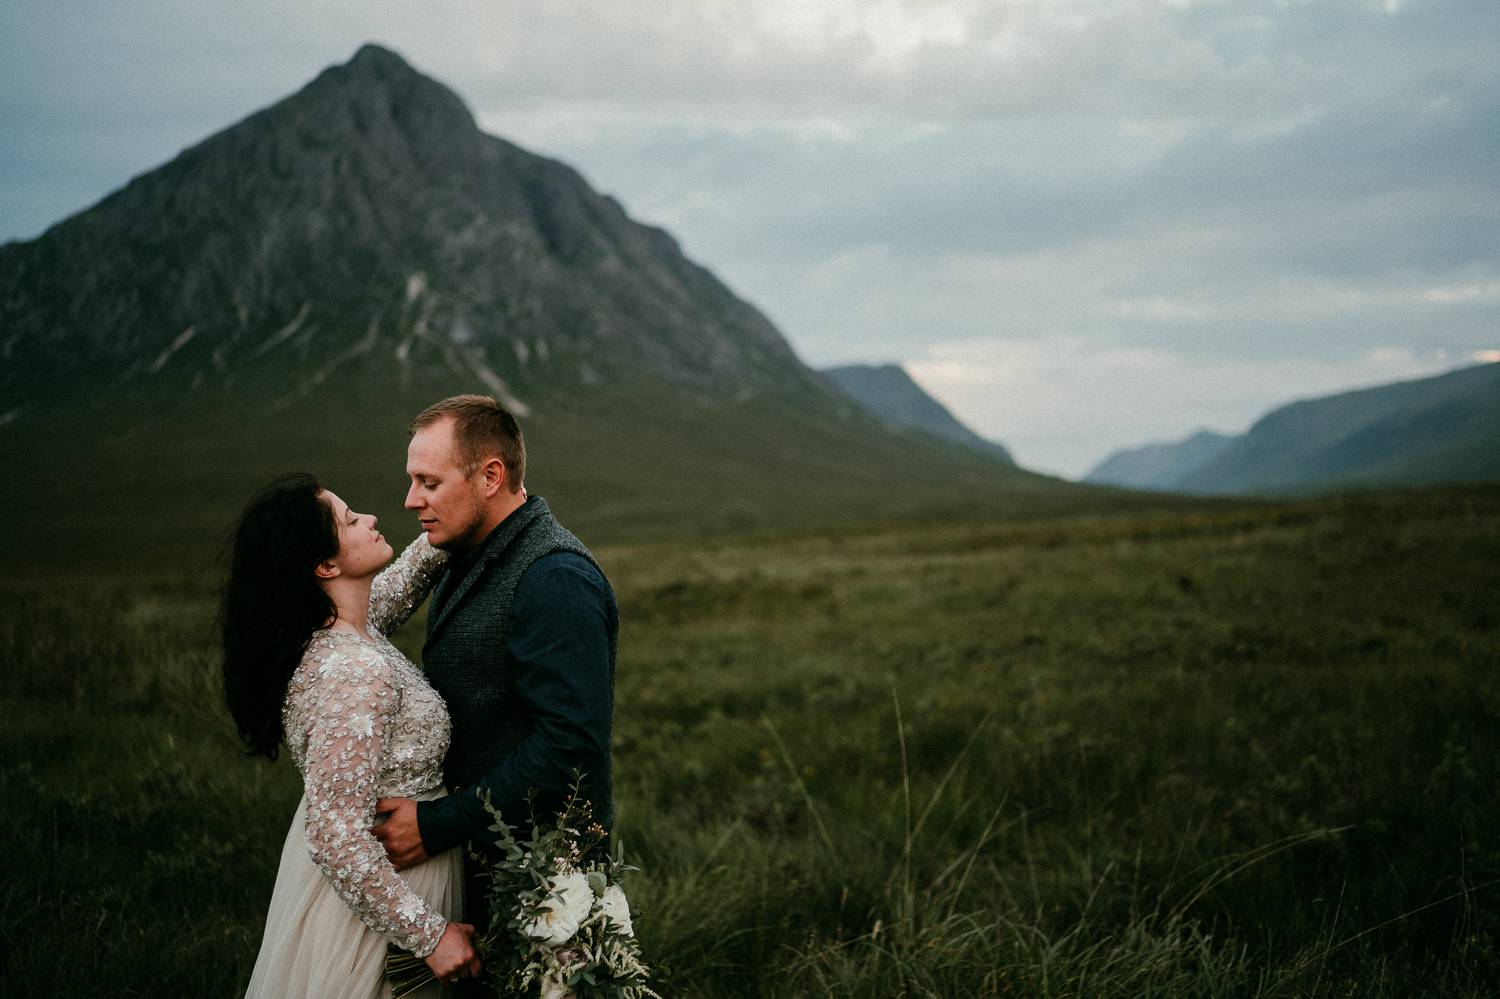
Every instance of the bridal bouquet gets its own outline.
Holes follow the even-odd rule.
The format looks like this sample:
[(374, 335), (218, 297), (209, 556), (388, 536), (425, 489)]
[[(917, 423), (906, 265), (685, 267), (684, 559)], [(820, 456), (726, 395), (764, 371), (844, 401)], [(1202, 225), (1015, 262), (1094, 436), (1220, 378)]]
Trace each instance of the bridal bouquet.
[[(593, 820), (588, 802), (575, 792), (554, 824), (533, 824), (529, 840), (520, 839), (486, 797), (483, 801), (493, 820), (495, 851), (470, 855), (483, 865), (490, 923), (480, 928), (473, 941), (484, 967), (484, 981), (497, 995), (563, 999), (661, 999), (649, 986), (650, 970), (642, 960), (620, 878), (628, 870), (618, 850), (605, 860), (593, 859), (606, 834)], [(425, 962), (407, 952), (391, 951), (385, 972), (392, 985), (393, 999), (400, 999), (435, 979)]]

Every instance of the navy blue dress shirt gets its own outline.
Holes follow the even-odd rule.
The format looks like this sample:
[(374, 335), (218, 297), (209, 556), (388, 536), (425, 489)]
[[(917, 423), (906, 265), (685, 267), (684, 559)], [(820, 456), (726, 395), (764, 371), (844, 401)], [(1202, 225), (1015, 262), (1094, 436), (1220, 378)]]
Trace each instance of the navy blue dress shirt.
[[(573, 785), (575, 769), (585, 774), (606, 772), (609, 760), (613, 701), (613, 678), (609, 660), (610, 636), (618, 630), (619, 611), (611, 587), (588, 559), (568, 551), (542, 556), (524, 572), (514, 594), (507, 645), (518, 666), (515, 694), (535, 721), (533, 730), (511, 754), (474, 784), (443, 798), (418, 803), (418, 827), (429, 857), (473, 840), (485, 840), (492, 820), (476, 793), (482, 788), (509, 823), (529, 822), (528, 793), (534, 791), (538, 811), (559, 805)], [(594, 816), (606, 824), (610, 817)]]

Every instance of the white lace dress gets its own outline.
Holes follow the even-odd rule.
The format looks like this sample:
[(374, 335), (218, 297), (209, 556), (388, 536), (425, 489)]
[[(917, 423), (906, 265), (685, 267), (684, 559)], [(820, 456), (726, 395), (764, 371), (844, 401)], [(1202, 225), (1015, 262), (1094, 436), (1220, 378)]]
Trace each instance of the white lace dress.
[[(249, 999), (299, 997), (388, 997), (383, 973), (388, 941), (424, 957), (436, 947), (450, 916), (462, 912), (462, 851), (450, 851), (398, 874), (371, 832), (378, 797), (434, 798), (444, 794), (441, 766), (451, 737), (447, 707), (419, 670), (383, 636), (406, 620), (429, 592), (445, 558), (421, 536), (374, 580), (369, 611), (370, 640), (349, 631), (316, 631), (289, 685), (282, 712), (287, 747), (304, 779), (304, 791), (284, 846), (260, 952), (246, 994)], [(434, 985), (422, 995), (441, 995), (441, 987)]]

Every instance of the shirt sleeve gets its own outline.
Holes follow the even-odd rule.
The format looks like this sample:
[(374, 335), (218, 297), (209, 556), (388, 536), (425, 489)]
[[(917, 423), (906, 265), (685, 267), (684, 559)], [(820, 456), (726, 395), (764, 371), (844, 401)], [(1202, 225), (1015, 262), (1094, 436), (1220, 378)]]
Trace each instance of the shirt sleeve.
[(448, 921), (415, 893), (397, 873), (371, 829), (375, 817), (376, 783), (391, 721), (398, 707), (398, 694), (390, 681), (390, 667), (375, 654), (362, 652), (333, 654), (317, 666), (315, 675), (301, 694), (312, 701), (302, 708), (301, 716), (309, 719), (304, 766), (306, 797), (306, 841), (310, 857), (339, 896), (369, 928), (392, 937), (402, 947), (423, 958), (436, 948)]
[(429, 856), (472, 840), (482, 840), (492, 820), (478, 797), (483, 789), (508, 823), (524, 825), (529, 820), (528, 791), (535, 791), (538, 810), (557, 807), (573, 786), (575, 769), (584, 776), (583, 793), (587, 795), (591, 779), (603, 779), (609, 774), (613, 699), (613, 677), (609, 653), (611, 634), (618, 624), (618, 610), (606, 579), (588, 560), (572, 553), (559, 553), (541, 558), (525, 572), (515, 592), (507, 644), (517, 663), (516, 693), (535, 725), (521, 745), (473, 785), (440, 799), (418, 803), (418, 827)]
[(432, 590), (448, 557), (447, 553), (432, 547), (424, 531), (389, 565), (376, 576), (372, 583), (368, 614), (369, 625), (384, 634), (389, 634), (410, 618)]

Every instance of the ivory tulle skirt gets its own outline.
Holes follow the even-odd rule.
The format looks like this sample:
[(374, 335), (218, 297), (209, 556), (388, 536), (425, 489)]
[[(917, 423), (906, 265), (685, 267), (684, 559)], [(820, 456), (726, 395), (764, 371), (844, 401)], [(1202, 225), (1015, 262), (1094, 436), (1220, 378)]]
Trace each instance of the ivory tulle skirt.
[[(366, 926), (338, 896), (310, 858), (305, 844), (305, 796), (295, 813), (283, 850), (260, 950), (245, 999), (387, 999), (391, 992), (384, 976), (388, 938)], [(463, 850), (452, 850), (399, 873), (422, 898), (448, 918), (461, 918), (463, 903)], [(444, 996), (447, 991), (435, 982), (413, 995), (428, 999)], [(414, 796), (420, 800), (441, 797), (447, 790), (441, 788)]]

